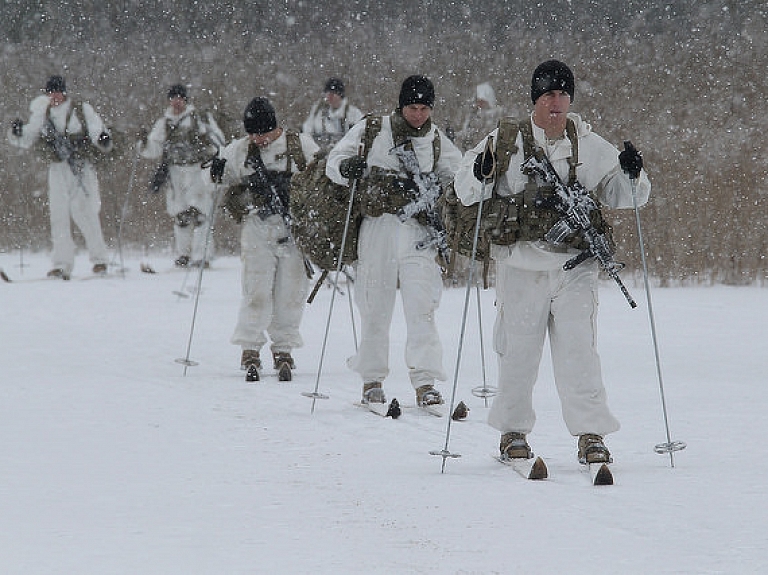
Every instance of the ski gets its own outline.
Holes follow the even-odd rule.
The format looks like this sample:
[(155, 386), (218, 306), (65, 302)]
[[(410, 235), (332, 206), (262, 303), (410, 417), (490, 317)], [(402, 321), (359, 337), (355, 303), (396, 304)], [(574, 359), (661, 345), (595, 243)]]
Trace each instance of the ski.
[(418, 406), (419, 409), (428, 414), (432, 416), (440, 418), (444, 417), (447, 409), (444, 404), (436, 404), (432, 405), (422, 405)]
[(601, 462), (597, 463), (588, 464), (588, 468), (592, 485), (597, 486), (605, 486), (614, 484), (614, 479), (608, 463)]
[(537, 457), (528, 459), (520, 458), (510, 458), (497, 455), (492, 455), (493, 458), (503, 464), (513, 468), (522, 478), (529, 480), (543, 480), (548, 478), (548, 470), (545, 462), (541, 457)]
[(389, 404), (383, 403), (378, 403), (358, 402), (354, 404), (365, 409), (383, 418), (390, 417), (393, 419), (399, 418), (402, 412), (401, 408), (397, 399), (393, 398)]
[(4, 282), (17, 284), (60, 281), (67, 282), (87, 281), (97, 279), (105, 279), (113, 276), (106, 274), (98, 274), (76, 277), (69, 277), (66, 279), (59, 277), (51, 277), (47, 276), (43, 277), (28, 277), (12, 279), (7, 276), (3, 280)]

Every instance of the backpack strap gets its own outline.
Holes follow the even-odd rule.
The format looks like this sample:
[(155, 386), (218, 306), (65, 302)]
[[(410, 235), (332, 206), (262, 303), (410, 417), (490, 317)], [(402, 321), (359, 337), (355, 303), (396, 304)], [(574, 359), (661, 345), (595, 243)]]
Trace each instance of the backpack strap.
[(566, 124), (566, 134), (571, 143), (572, 151), (571, 155), (568, 159), (569, 167), (569, 177), (568, 186), (574, 185), (577, 179), (576, 169), (578, 165), (578, 138), (574, 121), (569, 118)]
[(522, 131), (524, 150), (527, 146), (526, 139), (526, 133), (523, 126), (526, 122), (520, 122), (510, 117), (506, 117), (499, 120), (496, 148), (496, 155), (497, 159), (496, 168), (494, 190), (494, 195), (502, 175), (508, 170), (512, 155), (518, 153), (518, 147), (516, 142), (518, 133)]
[(362, 156), (367, 159), (368, 154), (374, 140), (381, 130), (382, 124), (382, 117), (370, 114), (365, 116), (366, 124), (362, 142), (363, 144), (363, 152)]
[(286, 131), (286, 138), (287, 156), (286, 171), (290, 173), (290, 162), (293, 161), (298, 171), (305, 171), (307, 164), (306, 159), (302, 148), (299, 133), (290, 129)]

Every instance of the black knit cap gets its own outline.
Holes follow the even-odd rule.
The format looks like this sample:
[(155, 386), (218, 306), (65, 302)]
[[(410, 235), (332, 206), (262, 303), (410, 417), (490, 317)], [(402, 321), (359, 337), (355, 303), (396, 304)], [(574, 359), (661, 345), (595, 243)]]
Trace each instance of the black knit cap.
[(52, 93), (57, 92), (66, 93), (66, 88), (65, 81), (63, 77), (59, 75), (54, 75), (49, 77), (46, 83), (45, 89), (46, 93)]
[(247, 106), (244, 113), (244, 125), (245, 131), (249, 134), (264, 134), (276, 129), (277, 125), (275, 110), (267, 98), (260, 97), (256, 97)]
[(572, 72), (567, 65), (557, 60), (549, 60), (539, 65), (535, 70), (532, 77), (531, 90), (532, 101), (535, 103), (540, 96), (551, 91), (560, 90), (569, 94), (571, 102), (574, 100), (575, 86), (574, 77)]
[(172, 99), (176, 97), (182, 97), (186, 102), (187, 98), (187, 91), (185, 87), (181, 84), (176, 84), (171, 86), (168, 92), (168, 99)]
[(399, 109), (411, 104), (422, 104), (434, 108), (435, 94), (433, 83), (423, 75), (414, 75), (409, 77), (403, 82), (399, 96)]
[(338, 78), (332, 77), (327, 80), (324, 86), (324, 93), (332, 92), (337, 94), (343, 98), (345, 94), (345, 88), (344, 84), (342, 80)]

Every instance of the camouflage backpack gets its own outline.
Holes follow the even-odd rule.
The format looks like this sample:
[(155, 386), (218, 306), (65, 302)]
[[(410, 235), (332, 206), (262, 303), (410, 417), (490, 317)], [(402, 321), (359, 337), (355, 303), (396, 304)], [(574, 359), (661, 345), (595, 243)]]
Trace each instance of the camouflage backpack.
[[(336, 184), (325, 175), (327, 157), (323, 156), (312, 160), (304, 171), (293, 175), (290, 185), (290, 209), (293, 224), (292, 231), (296, 243), (315, 265), (327, 272), (336, 269), (349, 207), (350, 189), (346, 186)], [(362, 217), (360, 210), (360, 194), (355, 194), (342, 259), (342, 264), (350, 264), (357, 260), (357, 238)], [(366, 157), (374, 139), (381, 129), (381, 117), (368, 115), (365, 119), (366, 124), (363, 140), (364, 150), (362, 155)]]
[[(451, 249), (453, 253), (471, 257), (478, 212), (479, 202), (468, 206), (463, 205), (457, 196), (452, 182), (446, 189), (441, 200), (441, 213)], [(495, 182), (493, 196), (482, 202), (482, 212), (476, 250), (474, 255), (475, 260), (483, 262), (484, 280), (487, 288), (487, 274), (490, 263), (490, 243), (502, 243), (496, 236), (502, 235), (497, 228), (497, 222), (506, 220), (502, 212), (506, 203), (495, 194)], [(516, 141), (519, 130), (518, 123), (509, 119), (502, 119), (499, 124), (496, 148), (496, 165), (494, 169), (494, 181), (498, 182), (500, 175), (506, 172), (512, 155), (518, 152)], [(448, 271), (449, 276), (453, 274), (456, 258), (453, 258)], [(507, 230), (507, 234), (515, 232)]]

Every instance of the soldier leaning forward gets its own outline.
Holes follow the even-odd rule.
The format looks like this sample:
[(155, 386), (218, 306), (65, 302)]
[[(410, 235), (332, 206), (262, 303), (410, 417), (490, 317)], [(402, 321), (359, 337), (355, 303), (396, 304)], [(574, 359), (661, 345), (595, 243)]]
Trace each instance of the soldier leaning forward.
[(308, 284), (303, 256), (293, 241), (289, 224), (289, 186), (291, 174), (303, 170), (316, 154), (319, 148), (309, 135), (301, 134), (278, 127), (274, 108), (266, 98), (253, 98), (244, 112), (244, 128), (248, 135), (230, 143), (211, 164), (211, 180), (228, 186), (223, 208), (241, 225), (242, 297), (238, 320), (231, 342), (242, 347), (241, 367), (246, 370), (246, 381), (259, 380), (262, 365), (260, 352), (269, 335), (275, 368), (281, 380), (289, 380), (295, 363), (290, 352), (303, 344), (299, 330)]

